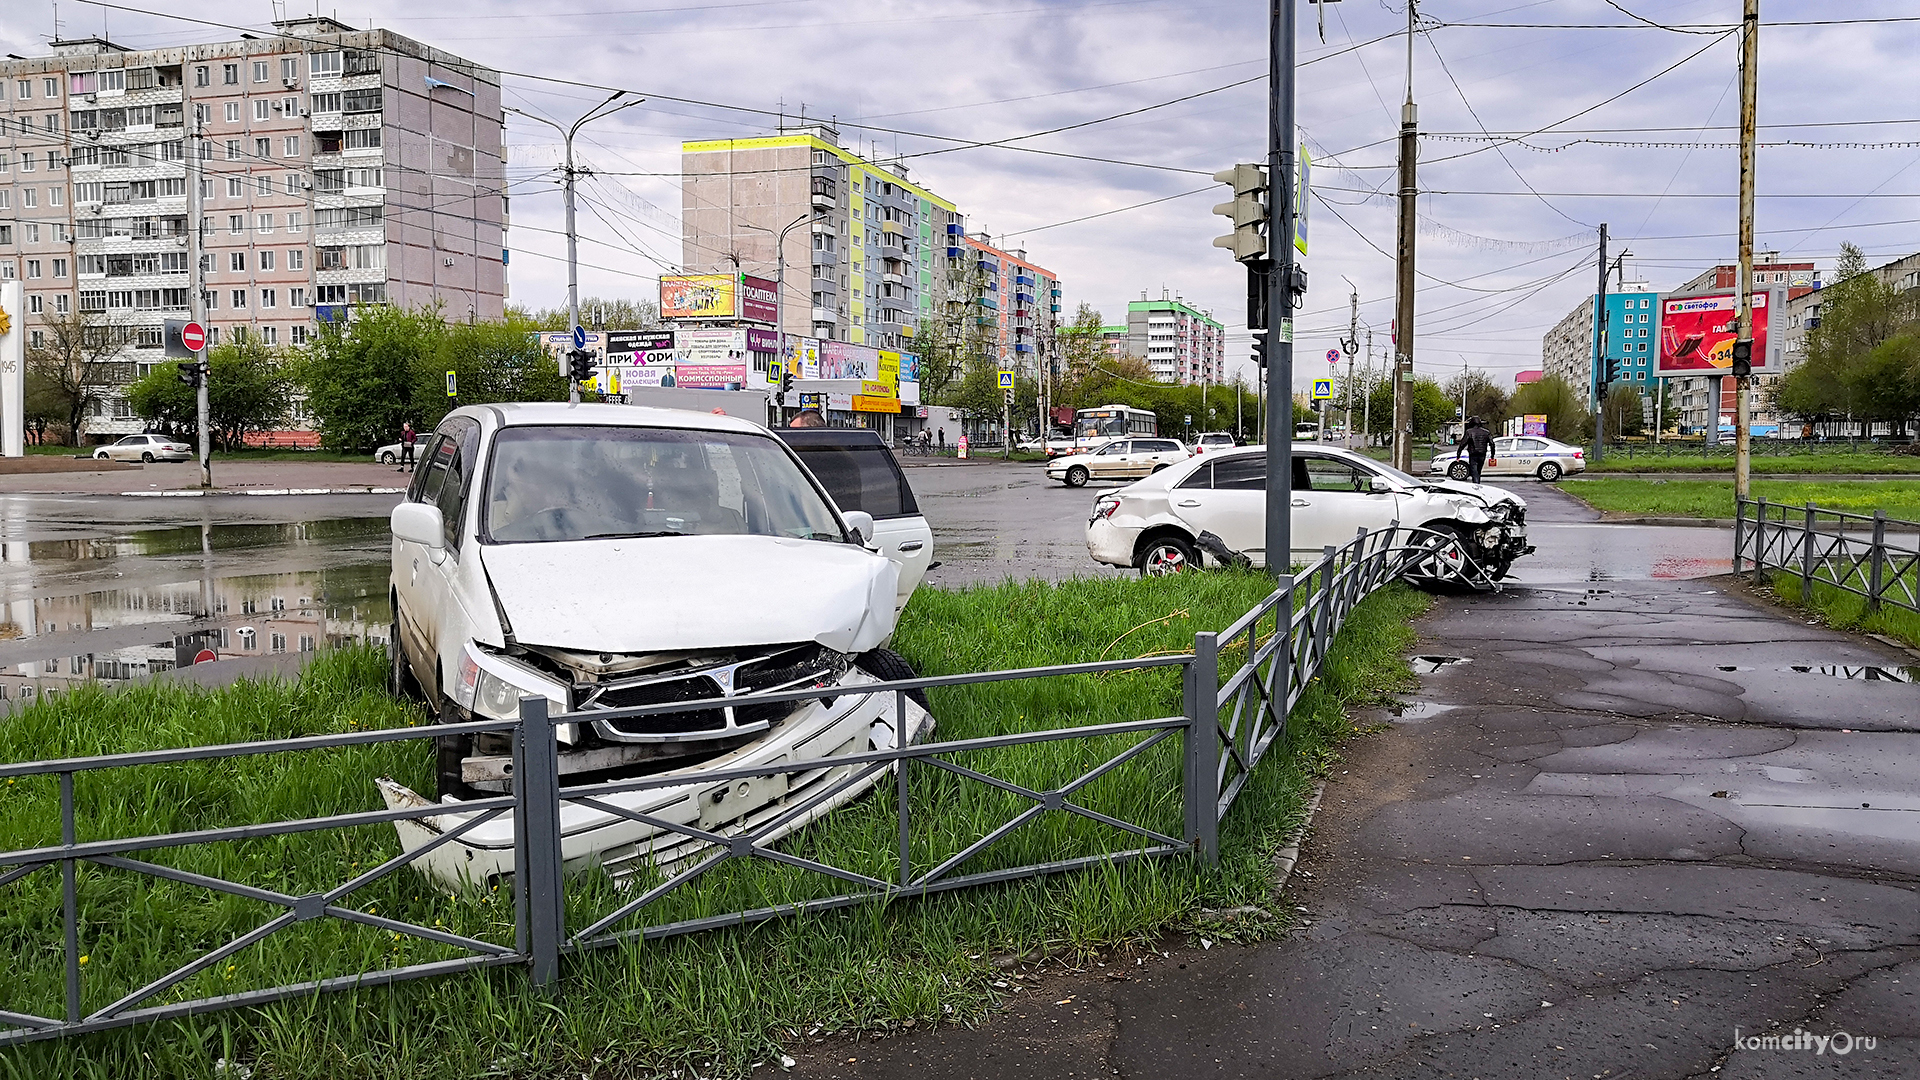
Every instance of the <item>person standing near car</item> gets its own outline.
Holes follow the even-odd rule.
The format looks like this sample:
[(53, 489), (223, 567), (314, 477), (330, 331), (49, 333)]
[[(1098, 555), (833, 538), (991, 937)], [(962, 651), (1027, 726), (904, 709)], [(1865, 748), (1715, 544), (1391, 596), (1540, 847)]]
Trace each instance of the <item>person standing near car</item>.
[(410, 420), (406, 420), (403, 424), (400, 436), (401, 450), (401, 456), (400, 465), (397, 471), (409, 472), (413, 470), (415, 462), (415, 448), (417, 436)]
[(1481, 482), (1482, 471), (1486, 463), (1492, 443), (1492, 435), (1478, 416), (1470, 416), (1467, 421), (1467, 426), (1460, 440), (1467, 457), (1470, 481), (1476, 484)]

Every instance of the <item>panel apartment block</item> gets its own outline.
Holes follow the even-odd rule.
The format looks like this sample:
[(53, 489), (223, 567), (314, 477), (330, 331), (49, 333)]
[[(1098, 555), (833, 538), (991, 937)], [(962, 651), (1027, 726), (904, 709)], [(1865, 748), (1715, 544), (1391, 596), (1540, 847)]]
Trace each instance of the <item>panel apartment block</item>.
[[(0, 61), (0, 279), (26, 279), (30, 348), (46, 333), (34, 322), (77, 312), (113, 327), (127, 341), (115, 380), (122, 386), (160, 360), (162, 321), (187, 316), (194, 280), (199, 279), (210, 336), (217, 343), (243, 334), (270, 346), (304, 344), (318, 319), (344, 319), (355, 304), (440, 305), (450, 318), (499, 319), (505, 298), (505, 210), (499, 73), (384, 30), (357, 31), (325, 17), (278, 22), (276, 36), (137, 52), (99, 38), (53, 42), (50, 57)], [(142, 429), (116, 388), (86, 428), (98, 437)], [(197, 201), (201, 247), (198, 271), (188, 265), (188, 227)], [(199, 173), (197, 200), (187, 184)]]

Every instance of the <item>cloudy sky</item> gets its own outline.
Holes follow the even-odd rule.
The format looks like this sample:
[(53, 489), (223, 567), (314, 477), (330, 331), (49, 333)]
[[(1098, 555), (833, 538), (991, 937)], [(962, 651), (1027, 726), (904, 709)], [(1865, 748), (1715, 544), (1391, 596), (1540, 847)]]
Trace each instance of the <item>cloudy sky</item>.
[[(504, 71), (509, 105), (567, 120), (621, 87), (650, 100), (588, 129), (581, 154), (600, 174), (582, 186), (582, 292), (652, 296), (655, 277), (679, 258), (677, 152), (680, 140), (768, 133), (783, 112), (837, 117), (845, 144), (905, 156), (914, 179), (952, 198), (981, 227), (1061, 275), (1067, 310), (1087, 301), (1116, 323), (1140, 292), (1176, 291), (1230, 325), (1230, 355), (1245, 356), (1243, 271), (1209, 242), (1226, 230), (1212, 171), (1264, 156), (1266, 5), (1245, 0), (713, 0), (462, 0), (460, 4), (356, 2), (319, 9), (356, 26), (380, 25)], [(1612, 256), (1629, 247), (1624, 276), (1666, 289), (1735, 254), (1737, 40), (1716, 32), (1739, 19), (1739, 0), (1430, 0), (1413, 43), (1413, 83), (1423, 129), (1416, 368), (1444, 377), (1467, 364), (1504, 378), (1539, 363), (1541, 335), (1595, 287), (1594, 229), (1609, 224)], [(1759, 115), (1766, 143), (1759, 156), (1759, 246), (1827, 267), (1844, 239), (1883, 259), (1920, 250), (1920, 70), (1910, 63), (1920, 31), (1910, 7), (1890, 0), (1764, 0)], [(1322, 355), (1346, 329), (1349, 279), (1380, 352), (1392, 314), (1395, 139), (1407, 65), (1404, 0), (1346, 0), (1328, 5), (1323, 44), (1312, 5), (1301, 3), (1298, 121), (1316, 154), (1306, 310), (1300, 321), (1297, 378), (1322, 373)], [(554, 132), (510, 116), (513, 208), (511, 301), (536, 307), (562, 302), (565, 280)], [(135, 13), (64, 0), (58, 10), (67, 36), (106, 33), (131, 48), (233, 38), (235, 33), (189, 19), (266, 29), (279, 7), (260, 0), (156, 0)], [(0, 51), (37, 56), (55, 31), (52, 0), (12, 0), (0, 16)], [(978, 148), (1071, 124), (1072, 130)]]

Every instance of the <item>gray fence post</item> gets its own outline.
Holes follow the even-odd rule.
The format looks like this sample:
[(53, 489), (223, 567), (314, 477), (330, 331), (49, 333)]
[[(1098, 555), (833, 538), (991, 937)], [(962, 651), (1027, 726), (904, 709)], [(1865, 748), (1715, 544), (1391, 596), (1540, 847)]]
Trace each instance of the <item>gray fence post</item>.
[(1734, 555), (1732, 571), (1737, 578), (1744, 569), (1746, 511), (1749, 504), (1748, 500), (1736, 497), (1736, 515), (1734, 523)]
[(1866, 606), (1867, 613), (1876, 612), (1880, 607), (1880, 596), (1884, 588), (1885, 538), (1885, 513), (1883, 509), (1875, 509), (1870, 554), (1870, 581)]
[(1215, 866), (1218, 860), (1218, 817), (1219, 813), (1218, 644), (1215, 632), (1200, 632), (1195, 635), (1193, 659), (1185, 666), (1183, 692), (1187, 725), (1184, 737), (1184, 791), (1186, 836), (1205, 866)]
[(557, 746), (546, 697), (531, 696), (521, 698), (519, 726), (515, 733), (521, 771), (515, 775), (517, 855), (516, 877), (520, 879), (519, 898), (526, 906), (527, 949), (531, 982), (537, 987), (549, 986), (557, 977), (559, 950), (565, 931), (564, 888), (559, 817), (559, 783)]
[(1810, 602), (1815, 569), (1816, 506), (1810, 502), (1805, 506), (1805, 524), (1802, 538), (1801, 569), (1803, 579), (1802, 602)]
[(1766, 552), (1767, 499), (1763, 496), (1756, 499), (1754, 562), (1751, 580), (1757, 585), (1763, 581), (1763, 571)]
[(1320, 593), (1321, 597), (1319, 618), (1315, 630), (1316, 661), (1313, 668), (1317, 671), (1326, 657), (1331, 635), (1331, 620), (1336, 598), (1337, 570), (1337, 549), (1330, 544), (1322, 548)]

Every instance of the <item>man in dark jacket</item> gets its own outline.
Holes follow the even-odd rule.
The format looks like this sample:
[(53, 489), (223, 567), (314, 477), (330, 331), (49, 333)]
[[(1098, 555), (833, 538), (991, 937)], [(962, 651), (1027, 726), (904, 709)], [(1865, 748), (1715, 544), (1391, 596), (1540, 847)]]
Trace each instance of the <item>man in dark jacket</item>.
[(1461, 438), (1467, 457), (1470, 481), (1477, 484), (1481, 482), (1482, 471), (1486, 462), (1492, 443), (1492, 435), (1478, 416), (1468, 417), (1466, 428)]

